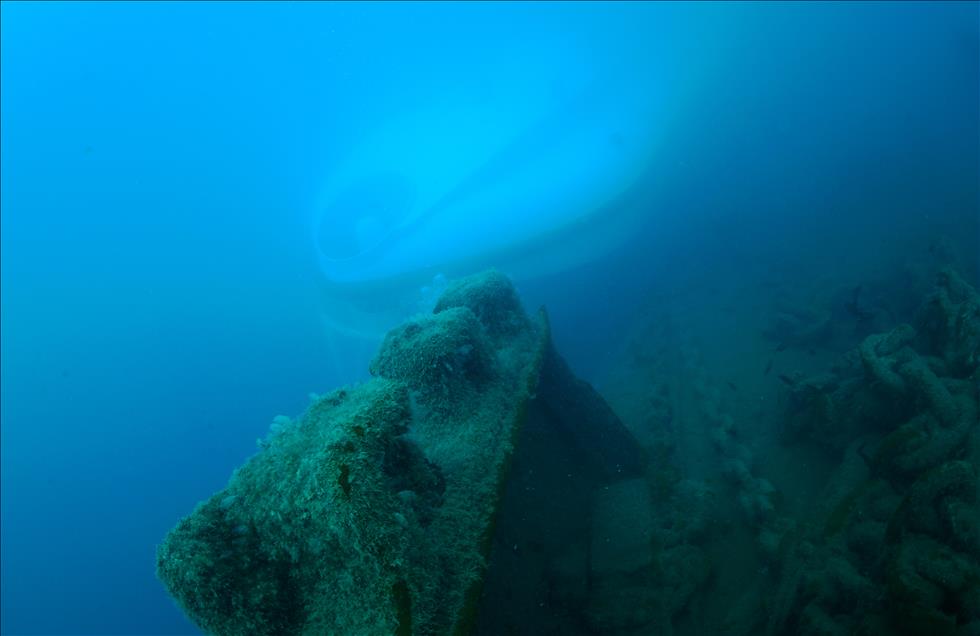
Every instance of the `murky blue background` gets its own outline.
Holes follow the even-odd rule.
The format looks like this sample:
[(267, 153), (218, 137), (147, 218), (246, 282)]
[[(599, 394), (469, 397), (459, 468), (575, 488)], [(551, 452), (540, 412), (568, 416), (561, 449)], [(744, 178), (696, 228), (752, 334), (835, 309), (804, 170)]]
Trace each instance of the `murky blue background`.
[[(860, 274), (894, 261), (922, 236), (948, 235), (976, 282), (978, 169), (978, 4), (521, 4), (21, 3), (3, 3), (0, 31), (2, 259), (2, 629), (3, 633), (195, 634), (154, 576), (154, 547), (183, 514), (224, 484), (277, 414), (301, 413), (309, 393), (364, 378), (372, 344), (348, 341), (323, 326), (332, 311), (313, 229), (330, 181), (369, 136), (404, 117), (426, 127), (379, 150), (379, 158), (428, 166), (430, 176), (454, 161), (452, 153), (543, 120), (557, 123), (535, 143), (519, 144), (513, 170), (489, 170), (466, 185), (477, 199), (494, 203), (478, 222), (494, 221), (494, 246), (505, 247), (532, 219), (507, 213), (529, 199), (558, 224), (575, 214), (626, 228), (625, 239), (603, 243), (582, 263), (582, 242), (543, 243), (553, 267), (534, 274), (505, 259), (492, 263), (514, 276), (527, 306), (548, 305), (559, 345), (581, 376), (596, 379), (641, 298), (659, 285), (693, 276), (722, 285), (769, 270)], [(591, 198), (574, 199), (544, 175), (560, 174), (563, 157), (599, 157), (595, 144), (578, 136), (593, 133), (642, 150), (642, 179), (630, 182), (624, 210), (597, 211)], [(403, 264), (453, 268), (439, 259), (486, 247), (452, 229), (454, 210), (448, 207), (428, 239), (406, 244)], [(451, 126), (410, 114), (462, 96), (492, 105), (490, 118)], [(405, 317), (379, 297), (374, 304), (389, 322)], [(584, 110), (562, 111), (575, 97)], [(595, 158), (596, 175), (609, 166)]]

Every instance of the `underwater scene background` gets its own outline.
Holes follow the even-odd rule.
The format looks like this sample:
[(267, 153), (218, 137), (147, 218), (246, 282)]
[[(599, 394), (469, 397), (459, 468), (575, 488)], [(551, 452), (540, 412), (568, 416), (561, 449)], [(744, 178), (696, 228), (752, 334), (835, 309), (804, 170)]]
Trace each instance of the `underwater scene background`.
[[(218, 565), (177, 564), (175, 543), (190, 514), (231, 518), (247, 498), (224, 490), (233, 471), (244, 481), (331, 399), (330, 423), (348, 418), (344, 399), (410, 400), (384, 383), (409, 382), (411, 403), (381, 430), (350, 429), (399, 451), (385, 484), (417, 515), (348, 522), (360, 528), (398, 521), (409, 544), (433, 549), (418, 561), (451, 569), (436, 529), (449, 506), (455, 468), (492, 452), (455, 456), (424, 429), (436, 422), (475, 431), (493, 407), (528, 422), (495, 492), (472, 503), (494, 509), (492, 535), (458, 535), (488, 560), (460, 577), (396, 583), (376, 622), (404, 633), (544, 634), (980, 634), (980, 299), (980, 14), (977, 3), (2, 3), (0, 14), (0, 633), (23, 634), (392, 633), (344, 619), (341, 600), (308, 599), (277, 588), (261, 613), (250, 611), (248, 594), (302, 575), (333, 581), (351, 565), (264, 551), (262, 540), (290, 525), (230, 524)], [(455, 406), (439, 410), (413, 344), (437, 327), (456, 337), (441, 387)], [(629, 474), (594, 476), (575, 453), (604, 453), (622, 437), (643, 457)], [(424, 594), (468, 578), (484, 583), (468, 623)], [(345, 501), (357, 496), (357, 464), (345, 465), (329, 486)], [(483, 294), (506, 307), (504, 324), (472, 303)], [(516, 389), (518, 370), (540, 369), (541, 385)], [(561, 435), (534, 422), (574, 424)], [(247, 630), (231, 606), (258, 622)], [(204, 577), (188, 595), (188, 572)]]

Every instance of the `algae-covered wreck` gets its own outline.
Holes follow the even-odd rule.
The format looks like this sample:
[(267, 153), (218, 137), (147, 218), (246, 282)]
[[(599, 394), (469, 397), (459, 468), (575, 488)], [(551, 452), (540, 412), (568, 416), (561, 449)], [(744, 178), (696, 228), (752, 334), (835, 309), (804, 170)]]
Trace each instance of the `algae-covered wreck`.
[[(157, 575), (190, 618), (206, 632), (216, 634), (464, 634), (472, 632), (500, 595), (484, 585), (497, 520), (520, 525), (520, 514), (507, 511), (509, 472), (516, 450), (529, 432), (552, 439), (543, 462), (575, 464), (576, 478), (593, 487), (639, 474), (643, 463), (638, 445), (598, 394), (572, 374), (554, 349), (543, 309), (533, 319), (526, 314), (508, 278), (493, 271), (450, 284), (432, 313), (390, 331), (370, 367), (373, 379), (357, 386), (342, 388), (316, 399), (298, 420), (276, 422), (261, 451), (235, 472), (226, 488), (200, 504), (169, 533), (157, 552)], [(568, 505), (574, 507), (587, 488), (570, 490)]]

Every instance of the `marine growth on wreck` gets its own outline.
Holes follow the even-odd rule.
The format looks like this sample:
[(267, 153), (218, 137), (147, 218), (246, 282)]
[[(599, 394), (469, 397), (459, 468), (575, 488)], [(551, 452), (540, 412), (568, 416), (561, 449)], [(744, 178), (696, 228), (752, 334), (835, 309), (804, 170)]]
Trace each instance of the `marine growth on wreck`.
[(371, 366), (372, 380), (318, 397), (297, 420), (278, 419), (258, 454), (236, 471), (226, 488), (198, 506), (166, 538), (158, 552), (158, 576), (191, 619), (210, 634), (413, 634), (470, 633), (480, 621), (486, 569), (498, 517), (513, 515), (506, 493), (515, 451), (525, 433), (541, 427), (560, 428), (568, 446), (589, 457), (582, 469), (596, 485), (641, 472), (643, 450), (592, 388), (575, 378), (552, 346), (545, 312), (528, 317), (508, 279), (494, 271), (457, 281), (445, 290), (431, 315), (419, 317), (389, 332)]
[(914, 311), (903, 316), (885, 295), (858, 312), (851, 292), (850, 322), (819, 317), (833, 308), (774, 307), (758, 337), (772, 352), (755, 380), (764, 405), (750, 404), (748, 379), (719, 379), (708, 346), (693, 323), (678, 321), (671, 304), (653, 298), (618, 357), (603, 393), (576, 377), (552, 343), (546, 313), (527, 314), (509, 279), (494, 270), (449, 283), (430, 315), (422, 315), (390, 331), (370, 366), (372, 380), (318, 396), (299, 418), (277, 418), (256, 455), (169, 533), (157, 551), (157, 575), (188, 616), (207, 633), (220, 634), (763, 634), (980, 634), (980, 297), (953, 267), (934, 267)]

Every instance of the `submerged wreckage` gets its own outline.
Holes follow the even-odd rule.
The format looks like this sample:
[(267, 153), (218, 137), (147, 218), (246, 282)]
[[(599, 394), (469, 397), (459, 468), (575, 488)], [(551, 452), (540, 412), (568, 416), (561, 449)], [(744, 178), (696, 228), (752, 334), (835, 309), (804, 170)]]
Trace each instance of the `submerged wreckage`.
[(157, 574), (188, 616), (205, 632), (215, 634), (463, 634), (495, 631), (510, 582), (542, 576), (519, 557), (522, 546), (500, 537), (515, 532), (534, 548), (528, 537), (588, 545), (593, 491), (640, 475), (644, 463), (639, 445), (592, 387), (575, 377), (553, 346), (544, 310), (529, 318), (508, 278), (492, 271), (450, 284), (432, 313), (390, 331), (370, 367), (372, 380), (318, 397), (297, 421), (277, 417), (261, 451), (235, 472), (226, 488), (200, 504), (169, 533), (157, 552)]

